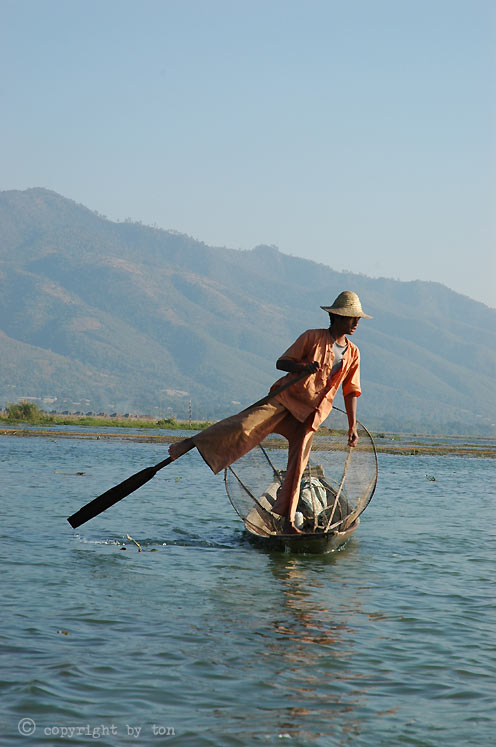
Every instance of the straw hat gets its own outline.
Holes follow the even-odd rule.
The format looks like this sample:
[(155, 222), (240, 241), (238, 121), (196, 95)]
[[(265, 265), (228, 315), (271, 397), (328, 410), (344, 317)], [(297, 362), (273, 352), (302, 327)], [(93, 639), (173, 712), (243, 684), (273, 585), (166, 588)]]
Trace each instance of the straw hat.
[(340, 293), (331, 306), (320, 306), (324, 311), (341, 316), (364, 318), (372, 318), (372, 317), (364, 313), (358, 295), (351, 291), (345, 291)]

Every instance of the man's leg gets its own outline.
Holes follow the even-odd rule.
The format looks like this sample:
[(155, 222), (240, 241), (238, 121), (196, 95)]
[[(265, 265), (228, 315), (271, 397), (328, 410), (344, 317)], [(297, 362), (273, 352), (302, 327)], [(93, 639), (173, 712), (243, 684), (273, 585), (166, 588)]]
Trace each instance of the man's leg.
[(184, 440), (170, 444), (169, 449), (170, 456), (175, 460), (195, 446), (211, 469), (216, 474), (251, 450), (276, 429), (278, 424), (287, 414), (287, 410), (281, 404), (269, 402), (263, 405), (246, 410), (222, 420), (193, 436)]
[(288, 439), (288, 460), (286, 474), (278, 494), (277, 499), (272, 509), (273, 512), (288, 517), (291, 526), (295, 529), (294, 520), (300, 492), (300, 482), (310, 454), (314, 433), (307, 424), (297, 421), (293, 416), (289, 415), (280, 423), (275, 432), (276, 432)]

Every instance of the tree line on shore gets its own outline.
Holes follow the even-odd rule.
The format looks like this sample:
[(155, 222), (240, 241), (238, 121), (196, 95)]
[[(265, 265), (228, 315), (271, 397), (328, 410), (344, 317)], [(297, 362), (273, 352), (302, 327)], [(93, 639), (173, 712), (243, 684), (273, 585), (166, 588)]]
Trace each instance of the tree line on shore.
[(49, 413), (40, 408), (36, 403), (29, 401), (21, 401), (13, 403), (7, 403), (5, 409), (0, 412), (0, 421), (10, 423), (26, 423), (30, 425), (75, 425), (102, 426), (110, 424), (119, 427), (155, 428), (180, 429), (189, 429), (200, 430), (208, 426), (210, 422), (195, 422), (191, 421), (181, 422), (172, 417), (155, 419), (144, 416), (135, 416), (131, 419), (117, 416), (101, 415), (93, 415)]

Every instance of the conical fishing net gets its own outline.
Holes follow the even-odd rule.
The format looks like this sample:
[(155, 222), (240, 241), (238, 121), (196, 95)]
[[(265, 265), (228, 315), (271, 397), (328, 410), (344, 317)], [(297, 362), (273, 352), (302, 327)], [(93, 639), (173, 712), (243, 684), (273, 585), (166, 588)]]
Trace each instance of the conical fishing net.
[[(294, 523), (305, 534), (322, 534), (345, 531), (352, 525), (369, 504), (375, 490), (377, 479), (377, 456), (372, 436), (362, 424), (358, 423), (358, 444), (352, 448), (348, 447), (348, 423), (346, 413), (334, 407), (325, 425), (314, 437), (310, 458), (300, 484), (300, 495)], [(272, 435), (261, 446), (254, 449), (225, 470), (226, 491), (233, 506), (244, 522), (248, 530), (260, 536), (270, 536), (284, 533), (283, 524), (270, 512), (285, 474), (287, 458), (287, 442), (282, 436)]]

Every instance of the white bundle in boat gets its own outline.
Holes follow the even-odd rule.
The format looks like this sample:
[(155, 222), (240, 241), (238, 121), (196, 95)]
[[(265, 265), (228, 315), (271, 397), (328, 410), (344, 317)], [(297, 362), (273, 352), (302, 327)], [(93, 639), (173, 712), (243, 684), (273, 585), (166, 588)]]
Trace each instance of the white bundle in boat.
[(319, 518), (325, 510), (327, 506), (327, 494), (324, 486), (317, 477), (304, 477), (301, 482), (300, 493), (295, 519), (296, 526), (300, 529), (306, 527), (306, 525), (316, 526), (319, 522)]
[(327, 499), (326, 490), (318, 478), (305, 478), (301, 482), (300, 494), (298, 508), (303, 514), (313, 518), (314, 515), (317, 515), (327, 507)]

